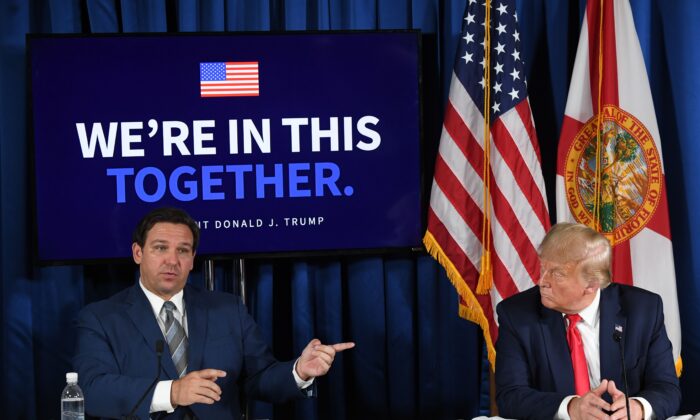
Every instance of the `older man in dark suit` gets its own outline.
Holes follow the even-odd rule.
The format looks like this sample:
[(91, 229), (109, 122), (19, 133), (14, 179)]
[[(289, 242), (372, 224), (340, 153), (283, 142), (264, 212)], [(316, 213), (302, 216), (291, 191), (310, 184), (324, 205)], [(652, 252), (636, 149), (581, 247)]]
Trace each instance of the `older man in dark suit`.
[[(665, 330), (662, 302), (659, 296), (639, 288), (611, 283), (611, 248), (607, 239), (593, 229), (579, 224), (559, 223), (548, 232), (538, 250), (541, 264), (541, 275), (538, 285), (502, 301), (497, 308), (499, 327), (496, 368), (497, 403), (500, 416), (521, 419), (620, 419), (627, 418), (625, 396), (630, 397), (630, 415), (632, 419), (666, 418), (674, 415), (680, 406), (680, 391), (672, 354), (672, 347)], [(623, 388), (623, 373), (619, 341), (622, 341), (629, 389)]]

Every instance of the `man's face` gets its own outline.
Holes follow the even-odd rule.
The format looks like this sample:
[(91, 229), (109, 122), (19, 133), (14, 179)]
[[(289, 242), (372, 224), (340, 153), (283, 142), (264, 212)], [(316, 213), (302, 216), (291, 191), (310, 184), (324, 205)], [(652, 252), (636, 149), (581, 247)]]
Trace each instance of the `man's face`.
[(194, 254), (193, 243), (193, 236), (188, 226), (181, 224), (158, 222), (147, 232), (143, 248), (136, 243), (132, 245), (133, 260), (140, 265), (140, 274), (142, 283), (147, 289), (165, 300), (169, 300), (174, 295), (184, 288), (190, 271), (193, 267)]
[(584, 279), (581, 274), (581, 265), (573, 263), (557, 263), (543, 259), (540, 261), (541, 269), (539, 284), (542, 304), (546, 307), (564, 313), (577, 313), (591, 304), (595, 296), (597, 289), (597, 285), (591, 284)]

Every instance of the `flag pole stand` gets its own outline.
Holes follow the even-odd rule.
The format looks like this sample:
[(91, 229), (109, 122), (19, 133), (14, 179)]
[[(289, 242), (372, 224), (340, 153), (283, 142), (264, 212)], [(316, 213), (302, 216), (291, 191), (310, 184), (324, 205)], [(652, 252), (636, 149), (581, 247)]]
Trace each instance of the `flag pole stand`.
[(498, 408), (496, 402), (496, 395), (495, 376), (495, 372), (491, 369), (489, 369), (489, 383), (490, 405), (490, 412), (492, 417), (498, 417)]

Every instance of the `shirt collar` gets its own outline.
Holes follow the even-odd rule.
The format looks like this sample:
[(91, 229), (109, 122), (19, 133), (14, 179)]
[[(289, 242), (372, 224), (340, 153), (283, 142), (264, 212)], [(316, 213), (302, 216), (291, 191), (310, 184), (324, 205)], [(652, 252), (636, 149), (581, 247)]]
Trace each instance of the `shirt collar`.
[[(146, 296), (150, 304), (155, 315), (159, 316), (162, 307), (165, 300), (155, 294), (147, 289), (139, 278), (139, 284), (141, 288)], [(174, 295), (170, 300), (176, 307), (178, 312), (181, 314), (184, 314), (184, 302), (183, 298), (184, 294), (184, 288)]]
[(600, 294), (601, 292), (599, 288), (596, 292), (596, 296), (590, 305), (579, 312), (579, 314), (584, 322), (591, 326), (595, 327), (598, 322), (599, 318)]

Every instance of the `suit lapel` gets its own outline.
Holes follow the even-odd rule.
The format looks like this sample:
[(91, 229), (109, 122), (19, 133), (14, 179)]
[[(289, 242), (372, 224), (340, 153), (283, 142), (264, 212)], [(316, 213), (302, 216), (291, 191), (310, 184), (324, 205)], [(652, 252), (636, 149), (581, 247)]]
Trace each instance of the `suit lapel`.
[(552, 373), (553, 380), (557, 391), (570, 395), (574, 395), (573, 368), (569, 351), (568, 343), (566, 339), (566, 329), (564, 320), (560, 312), (551, 310), (547, 308), (541, 307), (541, 312), (540, 325), (544, 341), (546, 351)]
[(127, 301), (129, 305), (127, 312), (133, 323), (146, 341), (148, 348), (155, 352), (155, 343), (159, 340), (163, 340), (164, 344), (164, 350), (161, 361), (163, 368), (169, 378), (178, 378), (177, 372), (170, 356), (168, 347), (161, 330), (155, 317), (151, 306), (148, 300), (138, 284), (131, 288)]
[(188, 372), (202, 369), (203, 357), (203, 351), (206, 331), (208, 312), (207, 306), (202, 302), (202, 294), (205, 293), (190, 286), (186, 286), (184, 296), (186, 308), (188, 329)]
[(619, 290), (616, 284), (611, 284), (606, 288), (601, 290), (599, 335), (600, 353), (601, 379), (608, 379), (614, 381), (619, 390), (622, 385), (622, 376), (620, 350), (619, 343), (614, 340), (613, 335), (616, 324), (622, 326), (624, 332), (626, 329), (626, 317), (619, 305)]

